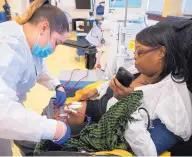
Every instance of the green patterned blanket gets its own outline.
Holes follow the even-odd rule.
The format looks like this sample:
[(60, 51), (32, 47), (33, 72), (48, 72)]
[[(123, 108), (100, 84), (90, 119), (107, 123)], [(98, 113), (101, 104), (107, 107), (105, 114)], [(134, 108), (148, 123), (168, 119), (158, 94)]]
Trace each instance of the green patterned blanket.
[[(126, 126), (128, 122), (132, 122), (136, 120), (131, 117), (132, 113), (137, 110), (137, 108), (141, 105), (141, 101), (143, 97), (143, 92), (141, 91), (135, 91), (130, 94), (125, 98), (118, 102), (114, 105), (105, 113), (97, 124), (94, 124), (90, 125), (82, 130), (80, 134), (80, 138), (78, 139), (71, 138), (59, 148), (61, 150), (59, 151), (66, 150), (74, 150), (71, 148), (76, 148), (77, 151), (81, 151), (83, 150), (89, 152), (93, 152), (110, 150), (117, 149), (130, 150), (129, 144), (126, 141), (123, 135)], [(50, 146), (54, 144), (50, 141), (42, 141), (36, 145), (35, 154), (36, 154), (50, 150)]]

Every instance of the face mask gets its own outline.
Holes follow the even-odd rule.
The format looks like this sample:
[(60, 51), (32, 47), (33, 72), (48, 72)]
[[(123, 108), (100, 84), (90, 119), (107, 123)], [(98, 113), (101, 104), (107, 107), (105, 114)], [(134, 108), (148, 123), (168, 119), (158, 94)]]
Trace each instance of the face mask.
[(38, 40), (34, 45), (32, 49), (32, 54), (33, 54), (38, 57), (43, 58), (45, 58), (54, 52), (54, 51), (51, 44), (49, 43), (43, 47), (41, 48), (38, 43), (39, 41), (40, 36), (39, 34)]

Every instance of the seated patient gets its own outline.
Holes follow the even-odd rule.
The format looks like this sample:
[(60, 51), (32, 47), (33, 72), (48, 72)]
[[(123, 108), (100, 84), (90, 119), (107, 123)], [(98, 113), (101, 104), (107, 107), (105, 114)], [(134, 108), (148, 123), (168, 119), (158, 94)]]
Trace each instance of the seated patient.
[[(172, 29), (172, 28), (155, 25), (143, 30), (137, 34), (135, 46), (135, 65), (140, 74), (134, 80), (128, 88), (124, 87), (114, 78), (109, 82), (103, 84), (89, 93), (85, 94), (82, 98), (83, 102), (82, 101), (83, 106), (79, 111), (84, 113), (91, 117), (94, 122), (98, 122), (102, 115), (113, 105), (119, 100), (127, 96), (131, 92), (138, 90), (142, 90), (144, 94), (143, 102), (141, 106), (147, 110), (151, 121), (158, 120), (165, 125), (165, 129), (179, 138), (183, 139), (185, 141), (189, 140), (192, 133), (192, 113), (191, 102), (188, 89), (185, 83), (188, 77), (187, 63), (181, 53), (177, 39)], [(153, 139), (159, 136), (163, 138), (167, 138), (161, 134), (150, 135), (153, 131), (147, 131), (148, 119), (146, 111), (142, 110), (137, 110), (131, 116), (138, 120), (127, 125), (124, 136), (127, 141), (136, 155), (152, 155), (157, 156), (157, 152), (156, 145)], [(82, 115), (71, 113), (70, 114), (69, 124), (82, 124), (87, 120)], [(99, 94), (99, 100), (90, 100)], [(153, 126), (149, 129), (153, 130)]]

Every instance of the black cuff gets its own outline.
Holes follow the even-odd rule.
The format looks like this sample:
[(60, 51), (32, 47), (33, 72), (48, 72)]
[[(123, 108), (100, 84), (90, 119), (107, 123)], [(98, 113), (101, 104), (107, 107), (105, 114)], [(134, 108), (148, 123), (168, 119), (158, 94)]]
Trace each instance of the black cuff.
[(60, 84), (56, 86), (55, 90), (56, 90), (61, 87), (65, 88), (64, 87), (63, 84)]

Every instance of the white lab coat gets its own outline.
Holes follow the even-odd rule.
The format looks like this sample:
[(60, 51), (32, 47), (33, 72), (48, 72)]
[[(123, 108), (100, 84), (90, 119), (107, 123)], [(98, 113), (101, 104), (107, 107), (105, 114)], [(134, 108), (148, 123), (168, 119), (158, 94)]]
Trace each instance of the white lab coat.
[[(141, 107), (146, 108), (149, 113), (151, 120), (160, 119), (162, 123), (166, 125), (167, 129), (174, 133), (176, 135), (180, 137), (185, 141), (189, 140), (189, 139), (192, 134), (192, 110), (191, 103), (190, 94), (185, 83), (180, 84), (173, 81), (170, 74), (160, 82), (155, 84), (146, 85), (141, 87), (135, 88), (135, 90), (142, 90), (144, 94), (144, 98), (143, 98)], [(148, 122), (147, 116), (145, 111), (141, 110), (139, 112), (137, 111), (132, 114), (133, 118), (140, 120), (135, 122), (130, 123), (126, 126), (126, 130), (124, 136), (127, 141), (130, 145), (135, 154), (139, 156), (157, 156), (157, 154), (155, 146), (146, 127)], [(108, 81), (98, 88), (99, 94), (100, 92), (102, 97), (104, 91), (105, 93), (108, 87)], [(113, 97), (108, 102), (107, 106), (107, 110), (118, 101), (118, 100)]]
[(23, 140), (30, 141), (38, 142), (41, 138), (48, 139), (53, 139), (56, 129), (56, 121), (48, 119), (24, 107), (22, 103), (25, 99), (26, 95), (35, 84), (37, 82), (45, 86), (50, 90), (54, 90), (57, 85), (60, 84), (59, 80), (50, 75), (45, 66), (43, 59), (33, 56), (27, 43), (22, 27), (14, 21), (11, 21), (0, 24), (0, 89), (0, 138), (5, 139)]

